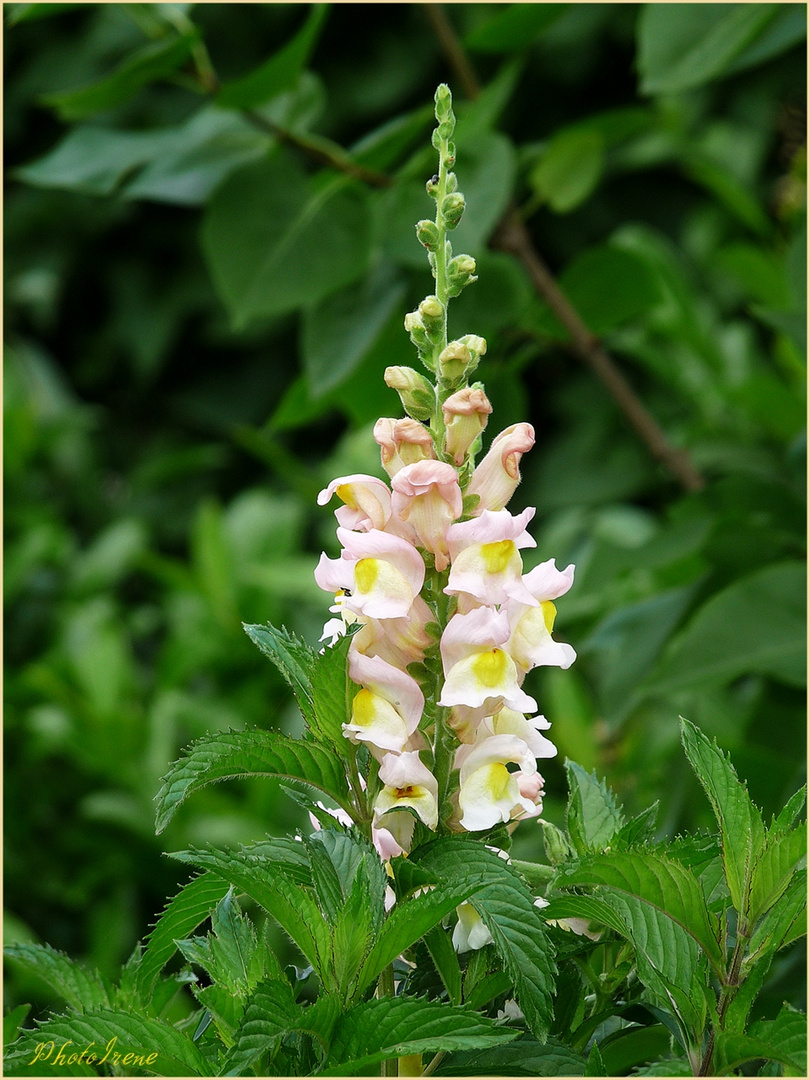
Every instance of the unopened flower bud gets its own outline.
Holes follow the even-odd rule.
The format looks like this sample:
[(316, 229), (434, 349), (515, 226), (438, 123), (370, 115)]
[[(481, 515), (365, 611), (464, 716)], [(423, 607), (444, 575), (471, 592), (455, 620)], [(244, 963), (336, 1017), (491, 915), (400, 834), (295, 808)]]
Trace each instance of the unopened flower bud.
[(435, 173), (426, 183), (426, 188), (427, 194), (433, 198), (436, 198), (439, 188), (439, 176)]
[(572, 852), (567, 839), (560, 829), (548, 821), (543, 820), (539, 821), (543, 830), (543, 837), (547, 857), (550, 863), (555, 866), (566, 862), (571, 856)]
[(466, 285), (476, 280), (475, 274), (476, 262), (470, 255), (462, 254), (452, 259), (447, 267), (447, 283), (449, 296), (453, 297), (459, 295)]
[(467, 494), (477, 494), (481, 498), (477, 509), (478, 515), (484, 510), (503, 510), (520, 482), (519, 464), (523, 454), (532, 448), (535, 442), (534, 429), (528, 423), (519, 423), (506, 429), (495, 438), (487, 454), (476, 468), (467, 490)]
[(454, 142), (448, 142), (445, 156), (443, 162), (443, 164), (446, 169), (450, 169), (455, 165), (456, 159), (456, 148)]
[(401, 366), (392, 366), (385, 369), (384, 378), (386, 385), (398, 392), (404, 409), (414, 420), (428, 420), (432, 415), (435, 402), (435, 393), (431, 384), (420, 374), (412, 368)]
[(420, 304), (418, 310), (428, 336), (432, 337), (443, 332), (443, 328), (445, 309), (443, 305), (434, 294), (425, 298)]
[(455, 228), (461, 219), (465, 208), (465, 198), (461, 192), (456, 191), (445, 196), (441, 204), (441, 213), (447, 228), (451, 229)]
[(376, 423), (373, 432), (374, 439), (380, 445), (382, 465), (391, 478), (401, 469), (407, 465), (429, 458), (435, 458), (433, 442), (430, 432), (413, 418), (394, 419), (381, 417)]
[(416, 230), (417, 238), (421, 244), (429, 250), (433, 251), (437, 249), (440, 243), (440, 235), (439, 230), (434, 222), (426, 219), (418, 222), (416, 226)]
[(441, 83), (437, 88), (434, 95), (435, 109), (436, 120), (440, 121), (452, 115), (452, 94), (447, 83)]
[(446, 180), (446, 189), (447, 193), (452, 193), (458, 191), (458, 182), (456, 174), (451, 171), (447, 173)]
[(443, 350), (439, 357), (439, 368), (442, 380), (451, 385), (460, 381), (472, 363), (472, 357), (469, 349), (462, 341), (453, 341)]
[(456, 465), (462, 465), (471, 447), (486, 426), (492, 407), (480, 385), (476, 387), (466, 387), (451, 395), (442, 406), (446, 432), (445, 449), (453, 458)]
[(487, 350), (487, 344), (485, 339), (477, 335), (466, 335), (459, 340), (470, 350), (472, 358), (472, 362), (468, 370), (468, 375), (475, 371), (481, 359)]

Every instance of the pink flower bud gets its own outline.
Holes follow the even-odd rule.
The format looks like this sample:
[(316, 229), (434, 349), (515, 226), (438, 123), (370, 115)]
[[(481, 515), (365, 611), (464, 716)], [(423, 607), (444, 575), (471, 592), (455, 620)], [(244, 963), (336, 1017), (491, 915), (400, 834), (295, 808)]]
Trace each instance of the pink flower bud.
[(453, 394), (444, 402), (443, 409), (444, 421), (447, 432), (445, 446), (447, 453), (451, 454), (456, 465), (462, 465), (469, 450), (475, 440), (486, 427), (492, 407), (482, 389), (466, 387)]
[(523, 454), (532, 448), (535, 442), (534, 429), (529, 423), (519, 423), (506, 429), (495, 438), (488, 452), (476, 468), (466, 494), (478, 494), (480, 501), (474, 513), (481, 513), (484, 509), (502, 510), (508, 502), (520, 481), (519, 463)]
[(376, 422), (373, 433), (376, 442), (380, 445), (382, 465), (391, 478), (405, 466), (427, 459), (436, 459), (431, 434), (420, 422), (410, 418), (395, 419), (381, 418)]
[(383, 531), (391, 515), (390, 493), (385, 483), (377, 478), (362, 474), (355, 474), (334, 479), (318, 496), (318, 505), (325, 505), (335, 493), (344, 505), (334, 512), (339, 524), (345, 528), (362, 531), (367, 531), (372, 528)]
[(411, 526), (418, 541), (423, 547), (434, 554), (436, 569), (443, 570), (448, 565), (447, 528), (462, 515), (462, 496), (456, 471), (451, 465), (442, 462), (424, 460), (407, 466), (396, 473), (392, 480), (392, 511), (402, 520)]

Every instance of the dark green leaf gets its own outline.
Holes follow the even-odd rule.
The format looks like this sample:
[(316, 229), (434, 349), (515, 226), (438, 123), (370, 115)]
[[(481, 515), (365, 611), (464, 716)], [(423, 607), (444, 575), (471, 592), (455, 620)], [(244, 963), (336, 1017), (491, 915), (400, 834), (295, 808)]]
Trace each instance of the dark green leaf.
[(77, 1009), (85, 1009), (110, 1005), (110, 989), (108, 983), (97, 970), (75, 960), (49, 946), (19, 942), (4, 946), (4, 955), (44, 981), (70, 1006)]
[(770, 909), (786, 889), (800, 861), (806, 858), (807, 844), (807, 832), (804, 825), (790, 832), (781, 832), (767, 838), (760, 852), (755, 858), (751, 879), (751, 888), (748, 917), (754, 921)]
[(329, 1052), (321, 1070), (320, 1075), (347, 1075), (386, 1059), (414, 1054), (500, 1046), (516, 1038), (518, 1031), (497, 1026), (494, 1021), (463, 1007), (454, 1007), (420, 998), (399, 997), (395, 998), (381, 998), (360, 1004), (350, 1010), (336, 1023)]
[(199, 740), (188, 748), (166, 776), (157, 797), (156, 829), (161, 833), (187, 797), (209, 784), (223, 780), (256, 777), (295, 780), (326, 794), (350, 813), (346, 776), (339, 759), (319, 745), (271, 731), (220, 732)]
[[(93, 1009), (80, 1014), (55, 1017), (43, 1022), (35, 1032), (26, 1033), (9, 1048), (4, 1062), (6, 1070), (29, 1063), (38, 1045), (53, 1040), (57, 1051), (63, 1043), (72, 1043), (78, 1055), (87, 1046), (97, 1057), (99, 1065), (107, 1057), (107, 1065), (116, 1064), (125, 1071), (133, 1072), (138, 1065), (137, 1059), (143, 1059), (145, 1070), (165, 1076), (210, 1076), (209, 1064), (189, 1037), (169, 1025), (157, 1020), (140, 1017), (130, 1012), (107, 1009)], [(40, 1068), (47, 1063), (43, 1058)], [(133, 1055), (128, 1061), (125, 1055)]]
[(31, 1004), (22, 1004), (11, 1010), (3, 1017), (3, 1043), (4, 1047), (9, 1046), (17, 1037), (20, 1029), (31, 1009)]
[(518, 3), (509, 5), (478, 26), (464, 38), (464, 44), (474, 51), (488, 53), (508, 53), (526, 48), (571, 5), (566, 4), (546, 3), (541, 4), (527, 3)]
[(43, 103), (55, 109), (63, 121), (75, 121), (115, 107), (130, 99), (145, 85), (173, 74), (190, 56), (196, 42), (196, 32), (177, 36), (172, 36), (146, 45), (131, 55), (109, 76), (92, 85), (75, 90), (44, 96)]
[(558, 869), (556, 884), (559, 888), (574, 885), (601, 885), (636, 898), (664, 913), (689, 933), (700, 945), (718, 972), (723, 969), (725, 960), (719, 941), (719, 928), (707, 910), (705, 900), (699, 882), (691, 872), (675, 861), (654, 853), (646, 852), (607, 852), (583, 858), (575, 867)]
[(354, 879), (348, 897), (334, 920), (333, 939), (333, 959), (336, 983), (344, 1000), (351, 1000), (354, 981), (369, 950), (374, 932), (378, 928), (383, 908), (383, 891), (376, 891), (372, 895), (372, 883), (364, 864), (372, 857), (379, 866), (378, 856), (366, 854)]
[(273, 980), (267, 980), (258, 985), (251, 995), (220, 1074), (229, 1076), (243, 1075), (264, 1052), (272, 1053), (283, 1035), (298, 1024), (301, 1019), (303, 1010), (295, 1001), (289, 984)]
[(803, 809), (806, 801), (807, 791), (806, 785), (803, 785), (787, 802), (773, 822), (770, 832), (773, 834), (786, 830), (792, 827), (796, 819)]
[(733, 904), (740, 914), (747, 914), (749, 909), (749, 892), (753, 868), (761, 853), (764, 839), (764, 830), (760, 813), (751, 801), (746, 789), (740, 782), (729, 759), (692, 724), (681, 718), (681, 734), (685, 753), (710, 801), (720, 828), (725, 874)]
[(579, 854), (585, 854), (591, 851), (604, 849), (624, 824), (624, 816), (612, 793), (606, 786), (604, 781), (597, 778), (595, 772), (588, 773), (574, 762), (566, 760), (569, 791), (566, 822), (570, 838)]
[(584, 1058), (558, 1039), (550, 1037), (542, 1043), (530, 1036), (523, 1035), (519, 1039), (504, 1046), (489, 1050), (462, 1052), (447, 1056), (436, 1069), (436, 1076), (514, 1076), (531, 1077), (554, 1076), (586, 1076), (586, 1062)]
[(434, 841), (411, 854), (414, 859), (448, 883), (465, 881), (473, 874), (480, 874), (488, 884), (469, 899), (492, 935), (496, 950), (513, 982), (518, 1002), (532, 1031), (540, 1038), (547, 1036), (552, 1016), (552, 997), (556, 970), (552, 945), (547, 935), (544, 920), (524, 882), (504, 861), (478, 844), (458, 838)]
[(367, 191), (339, 176), (321, 176), (308, 180), (300, 167), (286, 154), (279, 154), (236, 171), (217, 190), (208, 205), (202, 223), (202, 244), (213, 281), (237, 329), (242, 329), (253, 319), (274, 316), (316, 304), (329, 294), (360, 278), (368, 266), (370, 235)]
[(316, 663), (317, 655), (311, 647), (283, 627), (279, 629), (269, 624), (264, 626), (243, 624), (243, 628), (253, 643), (271, 660), (294, 691), (301, 712), (308, 724), (317, 723), (312, 696), (311, 682), (313, 669)]
[(806, 919), (807, 889), (806, 870), (801, 870), (795, 874), (782, 896), (766, 914), (754, 931), (749, 948), (749, 956), (745, 962), (756, 959), (761, 952), (771, 949), (778, 950), (807, 932)]
[[(785, 562), (763, 568), (736, 581), (712, 597), (697, 613), (673, 641), (647, 688), (666, 695), (686, 687), (726, 683), (740, 675), (759, 674), (768, 675), (791, 686), (804, 686), (806, 681), (805, 614), (806, 569), (802, 563)], [(753, 612), (779, 612), (779, 618), (754, 618)]]
[(680, 4), (645, 4), (638, 24), (638, 64), (641, 77), (641, 92), (645, 94), (674, 93), (699, 86), (723, 74), (743, 52), (761, 36), (778, 11), (778, 6), (766, 4), (697, 4), (686, 7)]
[(730, 1073), (748, 1061), (764, 1058), (770, 1061), (780, 1062), (801, 1076), (806, 1074), (807, 1060), (807, 1015), (784, 1005), (777, 1017), (772, 1020), (763, 1020), (751, 1025), (747, 1034), (718, 1033), (715, 1046), (715, 1067), (724, 1073)]
[(454, 1005), (460, 1005), (462, 1000), (461, 983), (461, 971), (457, 955), (448, 932), (440, 925), (435, 925), (425, 937), (425, 943), (438, 973), (447, 991), (449, 1002)]
[(291, 87), (307, 63), (316, 45), (329, 10), (329, 4), (315, 4), (303, 26), (291, 40), (257, 69), (242, 78), (224, 85), (217, 95), (217, 104), (223, 107), (237, 109), (250, 109), (262, 104)]
[(598, 131), (582, 127), (561, 130), (550, 139), (538, 163), (532, 170), (529, 181), (537, 197), (548, 204), (555, 213), (566, 213), (574, 209), (586, 200), (598, 184), (604, 165), (604, 140)]
[(402, 305), (406, 284), (397, 277), (388, 264), (381, 264), (361, 283), (356, 283), (328, 296), (316, 306), (308, 307), (304, 313), (302, 335), (303, 362), (313, 399), (321, 397), (343, 382), (353, 372), (395, 311)]

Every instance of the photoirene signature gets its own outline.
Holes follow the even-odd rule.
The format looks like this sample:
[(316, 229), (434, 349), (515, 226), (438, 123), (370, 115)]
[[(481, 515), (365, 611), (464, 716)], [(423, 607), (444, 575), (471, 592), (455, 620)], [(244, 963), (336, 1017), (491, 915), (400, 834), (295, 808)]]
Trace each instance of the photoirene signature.
[(55, 1042), (51, 1040), (37, 1044), (33, 1058), (29, 1061), (29, 1065), (42, 1061), (47, 1061), (51, 1064), (69, 1066), (77, 1064), (92, 1065), (106, 1063), (117, 1065), (145, 1067), (153, 1065), (159, 1056), (157, 1051), (150, 1053), (123, 1052), (115, 1049), (118, 1040), (117, 1036), (113, 1036), (105, 1046), (103, 1052), (94, 1053), (92, 1048), (96, 1046), (96, 1042), (91, 1042), (81, 1051), (68, 1052), (67, 1048), (75, 1045), (72, 1040), (65, 1041), (57, 1051)]

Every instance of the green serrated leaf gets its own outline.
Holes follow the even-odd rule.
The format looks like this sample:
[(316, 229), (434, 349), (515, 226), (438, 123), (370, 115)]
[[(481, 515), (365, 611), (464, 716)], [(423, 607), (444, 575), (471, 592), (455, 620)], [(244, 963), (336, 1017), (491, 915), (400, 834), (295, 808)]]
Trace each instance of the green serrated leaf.
[(110, 1005), (110, 988), (106, 979), (94, 968), (71, 958), (48, 945), (41, 945), (30, 943), (13, 943), (4, 947), (4, 955), (44, 981), (70, 1006), (77, 1009), (83, 1009)]
[(614, 837), (613, 844), (631, 847), (653, 840), (660, 802), (657, 801), (621, 827)]
[(780, 1063), (797, 1072), (799, 1076), (806, 1075), (807, 1063), (807, 1016), (785, 1005), (774, 1020), (763, 1020), (751, 1025), (747, 1034), (719, 1032), (716, 1037), (714, 1061), (716, 1069), (723, 1074), (730, 1073), (746, 1062), (762, 1058)]
[(349, 1075), (385, 1059), (415, 1054), (499, 1046), (512, 1041), (519, 1034), (516, 1030), (497, 1026), (494, 1021), (465, 1007), (454, 1007), (420, 998), (397, 997), (376, 999), (356, 1005), (336, 1022), (328, 1055), (320, 1071), (321, 1075)]
[[(41, 1023), (36, 1031), (27, 1033), (9, 1048), (4, 1063), (7, 1072), (31, 1061), (38, 1045), (54, 1040), (55, 1052), (63, 1043), (69, 1043), (67, 1058), (73, 1048), (79, 1053), (88, 1046), (97, 1059), (97, 1064), (115, 1065), (130, 1073), (139, 1067), (164, 1076), (205, 1076), (210, 1074), (207, 1060), (189, 1037), (171, 1026), (158, 1020), (141, 1017), (133, 1013), (111, 1009), (92, 1009), (79, 1014), (55, 1017)], [(43, 1057), (40, 1068), (48, 1063)]]
[(576, 849), (581, 855), (605, 848), (624, 824), (624, 818), (612, 792), (607, 788), (604, 781), (597, 778), (595, 772), (588, 773), (574, 761), (566, 760), (569, 788), (569, 797), (567, 811), (567, 825), (569, 834)]
[(395, 958), (417, 941), (442, 919), (468, 898), (485, 883), (480, 876), (472, 871), (464, 881), (446, 882), (433, 888), (428, 892), (396, 905), (389, 914), (359, 973), (355, 993), (360, 995)]
[(778, 950), (805, 934), (807, 929), (806, 920), (807, 887), (806, 870), (801, 870), (794, 875), (780, 899), (774, 904), (757, 925), (751, 938), (745, 965), (756, 962), (761, 952), (771, 949)]
[(551, 1036), (542, 1043), (531, 1036), (523, 1035), (515, 1041), (494, 1049), (479, 1051), (469, 1051), (448, 1055), (438, 1066), (435, 1075), (452, 1077), (471, 1076), (505, 1076), (516, 1077), (575, 1076), (586, 1076), (586, 1059), (560, 1040)]
[(328, 647), (314, 661), (310, 674), (311, 683), (312, 715), (309, 726), (325, 744), (344, 756), (349, 756), (350, 745), (343, 732), (342, 725), (350, 719), (352, 698), (358, 689), (349, 677), (347, 657), (351, 641), (351, 635), (345, 635), (333, 647)]
[(416, 889), (428, 885), (434, 885), (438, 883), (438, 878), (432, 873), (421, 867), (411, 859), (401, 854), (390, 861), (391, 868), (394, 875), (394, 885), (397, 895), (400, 899), (406, 897)]
[(318, 656), (311, 647), (283, 627), (280, 629), (268, 624), (264, 626), (243, 624), (243, 628), (251, 640), (275, 665), (292, 689), (305, 720), (311, 725), (316, 721), (311, 684), (312, 672)]
[(677, 862), (654, 853), (646, 852), (608, 852), (584, 858), (575, 866), (559, 870), (554, 883), (558, 888), (576, 885), (601, 885), (636, 898), (664, 913), (692, 936), (703, 949), (718, 974), (723, 974), (725, 958), (720, 944), (719, 925), (709, 912), (698, 880), (689, 870)]
[(187, 852), (173, 853), (172, 857), (214, 871), (230, 883), (246, 893), (262, 906), (292, 939), (329, 989), (334, 987), (330, 969), (331, 951), (331, 933), (317, 905), (308, 892), (298, 886), (275, 866), (259, 861), (256, 856), (250, 856), (244, 850), (238, 853), (193, 849)]
[[(365, 865), (361, 865), (355, 877), (348, 896), (334, 923), (333, 938), (333, 960), (336, 983), (345, 1001), (351, 1000), (354, 981), (369, 950), (374, 929), (374, 909), (382, 909), (382, 895), (372, 897), (369, 877), (365, 870)], [(370, 856), (364, 855), (363, 862), (367, 861)]]
[(770, 830), (771, 834), (790, 829), (793, 825), (796, 819), (804, 808), (807, 794), (807, 786), (805, 785), (792, 795), (780, 812), (774, 819)]
[(242, 109), (251, 109), (268, 101), (292, 86), (306, 65), (317, 42), (329, 10), (329, 4), (315, 4), (305, 23), (291, 40), (263, 64), (248, 75), (224, 85), (217, 95), (217, 104), (225, 108)]
[(231, 889), (218, 905), (212, 916), (211, 954), (218, 976), (211, 973), (217, 983), (226, 985), (234, 995), (244, 996), (256, 985), (263, 974), (264, 949), (260, 947), (259, 939), (254, 925), (241, 911)]
[(294, 1029), (301, 1019), (303, 1010), (295, 1001), (292, 991), (288, 983), (275, 980), (268, 980), (259, 984), (252, 992), (234, 1037), (234, 1044), (229, 1051), (219, 1075), (244, 1075), (264, 1052), (272, 1055), (282, 1036), (290, 1030)]
[(548, 1034), (553, 1012), (552, 998), (556, 971), (553, 946), (546, 932), (545, 923), (523, 879), (503, 860), (475, 842), (455, 837), (434, 841), (412, 853), (411, 857), (449, 884), (466, 881), (472, 874), (480, 874), (486, 885), (469, 900), (491, 933), (496, 950), (514, 985), (517, 999), (532, 1032), (542, 1039)]
[(70, 122), (83, 119), (88, 116), (114, 108), (128, 100), (147, 84), (173, 74), (190, 56), (197, 40), (197, 31), (179, 36), (174, 35), (146, 45), (122, 62), (111, 75), (89, 86), (74, 90), (48, 95), (42, 98), (42, 103), (55, 109), (62, 120)]
[(17, 1037), (20, 1029), (31, 1009), (31, 1004), (22, 1004), (11, 1010), (3, 1017), (3, 1045), (8, 1047)]
[(384, 913), (383, 898), (388, 879), (385, 869), (370, 841), (360, 835), (357, 831), (322, 830), (310, 836), (309, 847), (312, 852), (319, 846), (325, 850), (337, 875), (342, 897), (348, 899), (358, 874), (366, 878), (369, 886), (369, 909), (374, 927), (379, 929)]
[(768, 837), (761, 852), (756, 859), (751, 876), (751, 888), (748, 912), (749, 919), (753, 922), (768, 911), (784, 892), (797, 868), (800, 861), (806, 857), (807, 845), (807, 833), (805, 827), (800, 827), (790, 832), (781, 832)]
[(345, 771), (339, 759), (320, 745), (273, 732), (272, 731), (225, 732), (202, 738), (190, 746), (165, 777), (157, 798), (156, 831), (162, 832), (187, 797), (209, 784), (223, 780), (257, 777), (295, 780), (326, 794), (351, 814)]
[(751, 876), (755, 862), (760, 856), (764, 839), (764, 828), (760, 812), (754, 805), (726, 755), (689, 721), (681, 718), (681, 732), (684, 751), (708, 797), (720, 828), (725, 874), (734, 907), (741, 915), (748, 915)]
[(457, 955), (448, 932), (440, 925), (435, 925), (425, 937), (425, 944), (438, 973), (447, 991), (449, 1000), (452, 1005), (460, 1005), (462, 1001), (462, 988), (461, 971)]

